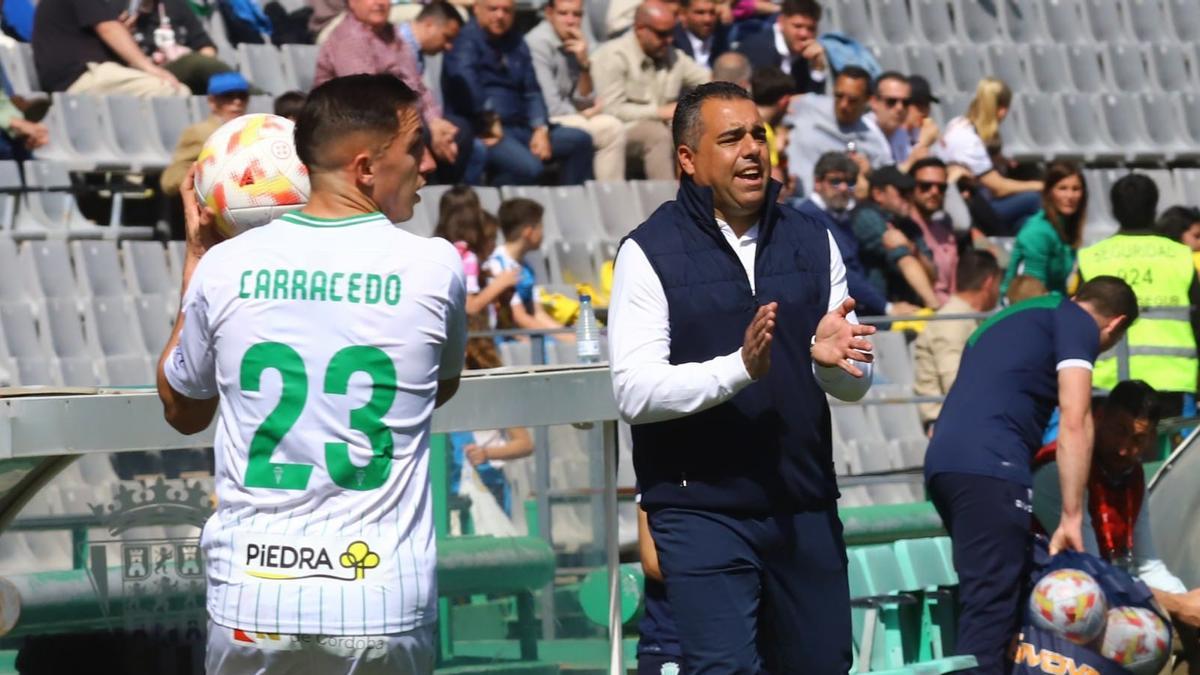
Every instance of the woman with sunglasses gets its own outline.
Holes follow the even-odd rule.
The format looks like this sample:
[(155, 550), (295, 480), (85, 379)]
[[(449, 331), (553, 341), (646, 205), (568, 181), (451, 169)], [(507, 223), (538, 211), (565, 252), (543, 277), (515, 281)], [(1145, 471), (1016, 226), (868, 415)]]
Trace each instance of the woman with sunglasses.
[(1086, 218), (1087, 188), (1080, 168), (1072, 162), (1059, 161), (1051, 163), (1047, 170), (1041, 199), (1042, 209), (1028, 220), (1017, 235), (1012, 254), (1001, 289), (1004, 294), (1017, 274), (1035, 278), (1044, 283), (1048, 291), (1067, 294), (1076, 265), (1076, 258)]

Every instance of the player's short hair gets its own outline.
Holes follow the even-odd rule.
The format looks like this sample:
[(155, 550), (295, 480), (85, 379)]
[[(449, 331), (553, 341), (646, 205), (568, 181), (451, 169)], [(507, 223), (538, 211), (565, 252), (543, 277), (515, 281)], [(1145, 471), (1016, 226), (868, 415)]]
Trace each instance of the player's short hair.
[(821, 180), (831, 173), (837, 172), (846, 174), (852, 184), (857, 180), (858, 166), (845, 152), (831, 151), (820, 155), (814, 166), (813, 175), (814, 181)]
[(410, 106), (415, 109), (418, 103), (418, 94), (397, 77), (389, 74), (358, 74), (332, 79), (313, 89), (310, 93), (296, 123), (294, 137), (298, 157), (312, 170), (332, 167), (322, 166), (324, 151), (331, 145), (343, 140), (353, 134), (366, 132), (384, 138), (395, 136), (399, 131), (398, 109)]
[(525, 227), (538, 225), (542, 222), (544, 211), (543, 205), (533, 200), (519, 197), (506, 200), (499, 206), (498, 217), (501, 231), (506, 241), (512, 241), (517, 239)]
[(1161, 418), (1161, 409), (1158, 392), (1149, 384), (1141, 380), (1126, 380), (1118, 383), (1108, 395), (1101, 400), (1100, 407), (1106, 411), (1122, 411), (1127, 413), (1135, 419), (1146, 419), (1155, 427)]
[[(462, 15), (450, 3), (443, 0), (432, 0), (422, 8), (415, 18), (416, 21), (420, 21), (433, 20), (439, 23), (450, 22), (461, 25), (463, 21)], [(553, 5), (553, 0), (549, 3)]]
[(781, 15), (787, 17), (800, 15), (811, 18), (815, 21), (819, 21), (822, 15), (822, 8), (820, 4), (814, 0), (784, 0), (781, 5), (780, 10)]
[(306, 96), (303, 92), (297, 91), (288, 91), (278, 96), (273, 103), (273, 111), (275, 115), (294, 120), (298, 118), (300, 113), (304, 106), (306, 100)]
[(775, 66), (766, 66), (754, 70), (751, 79), (751, 93), (756, 105), (771, 105), (777, 103), (781, 98), (798, 93), (794, 78)]
[(975, 291), (981, 289), (988, 280), (1001, 275), (1001, 268), (994, 254), (986, 250), (966, 249), (960, 253), (956, 269), (956, 278), (957, 289), (961, 291)]
[(1117, 180), (1110, 189), (1110, 197), (1113, 215), (1122, 230), (1152, 229), (1156, 215), (1159, 192), (1154, 180), (1143, 174), (1131, 173)]
[(703, 103), (709, 99), (732, 100), (740, 99), (752, 101), (748, 92), (740, 86), (729, 82), (719, 81), (703, 84), (684, 95), (678, 100), (672, 123), (673, 141), (676, 148), (683, 146), (695, 147), (703, 131), (701, 113)]
[(1126, 317), (1125, 326), (1127, 327), (1138, 318), (1139, 312), (1138, 299), (1132, 288), (1123, 280), (1115, 276), (1101, 275), (1088, 280), (1079, 287), (1074, 299), (1079, 302), (1086, 302), (1096, 311), (1106, 318)]

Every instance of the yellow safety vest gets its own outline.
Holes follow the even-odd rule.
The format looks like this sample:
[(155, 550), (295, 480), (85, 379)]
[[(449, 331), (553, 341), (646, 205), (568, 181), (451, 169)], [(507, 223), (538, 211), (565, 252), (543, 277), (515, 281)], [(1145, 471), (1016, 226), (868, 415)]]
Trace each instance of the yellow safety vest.
[[(1081, 276), (1086, 280), (1105, 275), (1116, 276), (1126, 281), (1136, 293), (1142, 315), (1129, 329), (1126, 336), (1129, 347), (1129, 378), (1144, 380), (1159, 391), (1180, 392), (1196, 392), (1198, 369), (1195, 338), (1187, 311), (1190, 305), (1189, 292), (1196, 270), (1189, 247), (1161, 236), (1118, 234), (1080, 251), (1078, 258)], [(1111, 390), (1118, 382), (1117, 349), (1102, 354), (1095, 366), (1093, 385), (1099, 389)], [(1175, 310), (1179, 316), (1154, 316), (1155, 310)]]

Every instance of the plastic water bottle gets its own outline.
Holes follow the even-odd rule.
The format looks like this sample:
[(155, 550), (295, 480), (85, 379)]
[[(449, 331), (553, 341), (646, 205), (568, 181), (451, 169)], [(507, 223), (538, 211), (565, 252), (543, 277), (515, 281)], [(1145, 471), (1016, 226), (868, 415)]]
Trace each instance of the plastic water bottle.
[(579, 362), (587, 364), (601, 361), (600, 348), (600, 335), (593, 309), (590, 295), (582, 294), (579, 297), (580, 308), (576, 324), (576, 334), (577, 354)]

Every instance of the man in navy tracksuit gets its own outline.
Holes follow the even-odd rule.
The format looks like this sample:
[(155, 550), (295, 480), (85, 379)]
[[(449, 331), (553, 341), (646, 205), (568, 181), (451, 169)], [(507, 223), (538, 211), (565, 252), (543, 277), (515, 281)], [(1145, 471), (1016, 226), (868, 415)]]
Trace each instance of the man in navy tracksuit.
[(720, 82), (703, 85), (680, 99), (672, 124), (677, 155), (683, 175), (676, 200), (663, 205), (622, 243), (617, 259), (609, 319), (614, 391), (622, 416), (633, 425), (634, 464), (689, 675), (771, 672), (822, 675), (847, 672), (851, 664), (851, 630), (845, 550), (838, 515), (826, 392), (845, 400), (861, 399), (871, 382), (869, 327), (857, 325), (840, 255), (826, 228), (776, 201), (780, 185), (770, 181), (765, 125), (748, 94), (734, 84)]
[(926, 455), (925, 475), (930, 495), (952, 539), (954, 565), (958, 575), (960, 612), (956, 652), (976, 656), (979, 674), (1005, 673), (1005, 653), (1018, 627), (1020, 608), (1026, 597), (1021, 588), (1031, 563), (1032, 478), (1031, 465), (1054, 407), (1061, 408), (1058, 457), (1063, 517), (1049, 545), (1051, 555), (1063, 549), (1083, 550), (1082, 530), (1083, 494), (1089, 471), (1093, 440), (1091, 409), (1092, 366), (1098, 354), (1114, 346), (1138, 313), (1137, 298), (1127, 284), (1114, 276), (1099, 276), (1082, 285), (1073, 300), (1054, 293), (1014, 305), (986, 320), (968, 340), (957, 376), (942, 408)]

